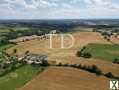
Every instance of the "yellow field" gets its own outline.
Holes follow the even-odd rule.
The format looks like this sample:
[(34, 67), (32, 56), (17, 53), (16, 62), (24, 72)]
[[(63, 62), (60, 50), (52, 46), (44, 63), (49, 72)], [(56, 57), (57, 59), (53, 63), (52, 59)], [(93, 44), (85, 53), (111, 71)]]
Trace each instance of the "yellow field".
[[(110, 44), (105, 40), (104, 40), (100, 33), (94, 32), (78, 32), (76, 33), (72, 33), (72, 34), (75, 39), (75, 43), (73, 47), (69, 49), (58, 49), (60, 46), (60, 37), (54, 37), (53, 40), (53, 44), (55, 48), (51, 49), (49, 47), (49, 39), (43, 40), (41, 40), (37, 39), (24, 42), (20, 43), (12, 48), (11, 48), (8, 50), (7, 50), (9, 53), (13, 51), (13, 49), (18, 49), (18, 54), (20, 55), (26, 52), (27, 50), (31, 52), (32, 53), (38, 53), (38, 54), (40, 53), (47, 54), (49, 58), (49, 61), (51, 61), (64, 62), (64, 64), (66, 60), (66, 62), (69, 61), (69, 58), (77, 57), (75, 55), (78, 50), (83, 46), (87, 45), (89, 43), (105, 43)], [(65, 43), (65, 45), (70, 44), (67, 42), (71, 42), (67, 40)]]

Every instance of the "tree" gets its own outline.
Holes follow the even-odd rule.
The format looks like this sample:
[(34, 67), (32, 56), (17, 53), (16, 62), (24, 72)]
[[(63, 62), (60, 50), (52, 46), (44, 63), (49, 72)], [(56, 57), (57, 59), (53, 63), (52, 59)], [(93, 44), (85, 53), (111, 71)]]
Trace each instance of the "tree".
[(26, 55), (30, 53), (30, 51), (26, 51), (25, 54)]
[(68, 67), (70, 65), (67, 63), (62, 66)]
[(47, 60), (43, 60), (42, 62), (42, 66), (49, 66), (49, 64)]
[(10, 56), (7, 52), (6, 53), (4, 49), (2, 52), (2, 58), (4, 58), (6, 60), (10, 58)]
[(84, 47), (80, 50), (83, 51), (86, 49), (86, 46), (82, 46)]
[(80, 51), (79, 51), (75, 54), (79, 57), (83, 56), (82, 55), (82, 52)]
[(113, 78), (115, 76), (110, 72), (106, 73), (105, 76), (109, 78)]
[(80, 51), (77, 51), (76, 55), (79, 57), (83, 56), (83, 52), (86, 48), (86, 46), (82, 47)]
[(11, 62), (11, 64), (10, 65), (12, 70), (15, 70), (16, 69), (16, 65), (18, 62), (18, 58), (15, 56), (11, 56), (10, 60)]
[(62, 66), (64, 65), (60, 62), (57, 66)]
[(117, 36), (119, 35), (114, 35), (115, 38), (119, 37)]
[(92, 65), (91, 70), (91, 72), (96, 73), (96, 75), (101, 75), (102, 73), (102, 72), (96, 65)]
[(77, 66), (77, 64), (74, 64), (70, 67), (76, 68)]
[(16, 54), (17, 53), (17, 49), (13, 49), (13, 54)]
[(82, 57), (83, 56), (85, 58), (91, 58), (93, 56), (89, 53), (83, 53)]
[(113, 63), (115, 63), (119, 64), (119, 59), (117, 58), (116, 57), (113, 61)]

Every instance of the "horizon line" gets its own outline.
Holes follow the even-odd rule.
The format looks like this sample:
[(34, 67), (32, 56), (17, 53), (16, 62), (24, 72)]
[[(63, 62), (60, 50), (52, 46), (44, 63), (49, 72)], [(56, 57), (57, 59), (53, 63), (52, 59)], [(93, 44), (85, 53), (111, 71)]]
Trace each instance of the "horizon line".
[(17, 19), (0, 19), (1, 20), (119, 20), (119, 18), (73, 18), (75, 19), (70, 18), (64, 19), (66, 18), (58, 18), (54, 19), (56, 18), (46, 19), (35, 19), (31, 18), (27, 19), (23, 18), (24, 19), (20, 18), (22, 19), (19, 18), (15, 18)]

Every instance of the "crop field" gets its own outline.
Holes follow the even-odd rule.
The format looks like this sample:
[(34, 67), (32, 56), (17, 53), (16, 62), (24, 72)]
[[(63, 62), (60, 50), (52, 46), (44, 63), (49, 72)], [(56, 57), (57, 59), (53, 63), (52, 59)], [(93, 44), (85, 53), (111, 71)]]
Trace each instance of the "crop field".
[(94, 90), (92, 89), (97, 90), (108, 90), (107, 86), (108, 87), (109, 87), (108, 84), (109, 79), (106, 78), (102, 76), (96, 76), (95, 74), (91, 74), (87, 72), (80, 70), (72, 68), (68, 68), (60, 67), (62, 68), (54, 67), (50, 67), (41, 74), (39, 75), (35, 78), (29, 82), (19, 90)]
[(103, 71), (104, 73), (111, 72), (116, 76), (119, 76), (119, 70), (118, 72), (119, 65), (117, 64), (113, 64), (113, 63), (106, 60), (98, 59), (91, 58), (89, 59), (82, 58), (72, 57), (73, 58), (69, 57), (69, 61), (67, 61), (71, 63), (69, 64), (80, 64), (89, 66), (94, 65), (95, 65)]
[[(66, 2), (69, 0), (61, 0), (61, 2), (57, 0), (34, 0), (34, 2), (30, 2), (27, 0), (22, 0), (17, 3), (18, 0), (12, 0), (9, 4), (9, 0), (4, 1), (6, 2), (0, 2), (10, 7), (10, 8), (4, 9), (4, 7), (1, 7), (0, 12), (2, 12), (0, 16), (2, 16), (0, 22), (0, 90), (111, 90), (111, 80), (112, 82), (112, 89), (116, 88), (117, 81), (119, 81), (119, 18), (111, 19), (113, 18), (111, 14), (117, 14), (116, 9), (111, 7), (112, 9), (105, 7), (105, 4), (108, 4), (112, 6), (119, 5), (119, 3), (110, 1), (98, 2), (101, 0), (93, 0), (90, 4), (84, 1), (78, 0), (75, 2)], [(93, 7), (95, 8), (91, 11), (96, 11), (96, 14), (91, 16), (91, 13), (89, 16), (85, 15), (87, 11), (91, 12), (90, 7), (96, 6), (95, 5), (99, 8)], [(47, 11), (51, 11), (54, 10), (55, 14), (60, 14), (59, 11), (67, 14), (55, 15), (53, 13), (47, 14)], [(5, 12), (11, 10), (12, 7), (15, 12), (18, 14), (12, 15), (12, 12)], [(104, 7), (105, 15), (102, 15), (97, 11), (101, 11)], [(54, 6), (55, 3), (57, 5), (54, 9), (51, 7), (50, 2)], [(84, 7), (80, 7), (75, 4), (80, 4), (81, 2)], [(64, 4), (68, 4), (68, 7), (65, 8), (67, 10), (63, 10), (66, 5)], [(81, 8), (82, 15), (79, 15), (80, 9)], [(69, 4), (72, 8), (69, 13), (69, 9), (70, 9)], [(33, 7), (36, 2), (37, 6)], [(74, 12), (74, 14), (71, 15), (71, 12)], [(78, 17), (80, 19), (74, 19)], [(58, 12), (55, 10), (59, 9)], [(76, 10), (72, 9), (76, 8)], [(98, 6), (103, 6), (99, 7)]]
[[(94, 32), (75, 32), (77, 33), (72, 33), (72, 34), (75, 39), (75, 43), (73, 47), (69, 49), (59, 49), (61, 40), (60, 37), (54, 37), (53, 40), (53, 47), (55, 48), (51, 49), (49, 47), (49, 39), (41, 39), (43, 40), (36, 39), (23, 42), (17, 43), (17, 45), (7, 50), (8, 54), (9, 53), (13, 52), (14, 49), (17, 49), (17, 54), (20, 55), (24, 54), (26, 51), (30, 51), (32, 53), (40, 54), (40, 53), (49, 55), (48, 56), (49, 63), (50, 62), (54, 62), (59, 63), (59, 62), (63, 63), (74, 64), (91, 65), (95, 65), (100, 68), (103, 72), (108, 73), (106, 72), (111, 72), (118, 77), (119, 73), (117, 70), (118, 70), (119, 66), (110, 62), (113, 58), (118, 56), (118, 45), (114, 45), (103, 38), (100, 33)], [(79, 88), (82, 90), (92, 90), (93, 88), (96, 90), (107, 90), (109, 79), (106, 78), (102, 76), (97, 76), (94, 74), (89, 73), (84, 71), (70, 68), (64, 68), (50, 67), (45, 71), (29, 82), (22, 88), (20, 89), (23, 90), (65, 90), (63, 89), (70, 90), (79, 90)], [(83, 46), (87, 46), (86, 52), (92, 50), (91, 53), (94, 54), (92, 59), (87, 59), (79, 57), (76, 56), (76, 52), (82, 48)], [(64, 45), (68, 45), (70, 43), (67, 39)], [(101, 89), (95, 88), (99, 86), (100, 83), (102, 87), (99, 88)], [(102, 54), (102, 58), (101, 56)]]
[[(77, 51), (78, 50), (82, 47), (88, 44), (89, 43), (98, 43), (111, 44), (105, 40), (101, 35), (100, 33), (94, 32), (78, 32), (76, 33), (72, 33), (73, 36), (75, 40), (74, 46), (72, 48), (68, 49), (59, 49), (59, 48), (61, 44), (60, 37), (54, 38), (53, 39), (53, 47), (55, 48), (51, 49), (49, 47), (49, 39), (43, 40), (41, 40), (37, 39), (24, 42), (19, 43), (15, 46), (7, 50), (7, 52), (11, 53), (14, 49), (17, 49), (18, 50), (18, 54), (20, 55), (25, 53), (26, 51), (30, 51), (32, 53), (40, 53), (47, 54), (49, 58), (49, 61), (53, 61), (62, 62), (69, 61), (67, 60), (69, 56), (71, 56), (69, 57), (75, 56), (75, 55)], [(67, 40), (65, 43), (65, 45), (69, 44), (70, 43), (70, 40)], [(67, 43), (68, 41), (69, 43)]]
[(6, 45), (0, 45), (0, 57), (2, 57), (2, 50), (9, 48), (13, 46), (13, 44), (10, 44)]
[(102, 59), (105, 60), (103, 59), (107, 60), (111, 60), (111, 61), (115, 59), (115, 58), (119, 58), (119, 45), (115, 45), (103, 44), (90, 44), (88, 45), (87, 45), (85, 50), (83, 51), (86, 52), (91, 53), (94, 58)]
[(13, 44), (10, 44), (6, 45), (1, 45), (0, 47), (0, 51), (5, 50), (3, 49), (11, 48), (9, 47), (13, 46)]
[(14, 71), (4, 76), (0, 77), (0, 90), (16, 90), (21, 87), (30, 80), (37, 75), (42, 71), (43, 71), (43, 68), (45, 67), (42, 67), (36, 68), (29, 65), (24, 65), (26, 66), (21, 67)]
[(6, 34), (10, 32), (8, 29), (6, 29), (0, 28), (0, 36)]
[(119, 44), (119, 35), (116, 36), (118, 37), (113, 36), (112, 35), (110, 39), (111, 41), (111, 42), (115, 44)]

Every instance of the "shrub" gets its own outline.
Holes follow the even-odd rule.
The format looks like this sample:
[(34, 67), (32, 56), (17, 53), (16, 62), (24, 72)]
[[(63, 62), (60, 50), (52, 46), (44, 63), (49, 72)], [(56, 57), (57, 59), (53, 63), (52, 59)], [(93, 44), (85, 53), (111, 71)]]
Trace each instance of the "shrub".
[(78, 65), (74, 64), (70, 67), (72, 67), (76, 68), (77, 66)]
[(80, 51), (82, 52), (83, 51), (87, 48), (86, 47), (85, 45)]
[(109, 78), (113, 78), (115, 76), (110, 72), (106, 73), (105, 76)]
[(82, 53), (86, 48), (86, 46), (85, 46), (79, 51), (78, 51), (76, 55), (79, 57), (80, 57), (84, 54)]
[(68, 67), (70, 65), (67, 63), (62, 66)]
[(44, 60), (42, 62), (42, 66), (49, 66), (49, 65), (48, 61)]
[(89, 53), (83, 53), (83, 57), (86, 58), (91, 58), (93, 56)]
[(119, 59), (117, 58), (116, 57), (113, 61), (113, 63), (115, 63), (119, 64)]
[(13, 54), (16, 54), (17, 53), (17, 49), (13, 49)]
[(92, 70), (91, 66), (87, 66), (86, 70), (90, 72), (92, 71)]
[(101, 75), (102, 73), (102, 72), (96, 65), (92, 65), (90, 71), (91, 72), (96, 73), (96, 75)]
[(73, 64), (69, 65), (69, 67), (77, 68), (77, 65), (76, 64)]
[(106, 32), (102, 32), (102, 34), (101, 32), (102, 36), (111, 36)]
[(82, 55), (82, 52), (80, 51), (79, 51), (75, 54), (79, 57), (83, 56)]
[(27, 51), (26, 50), (25, 55), (27, 55), (31, 52), (29, 51)]
[(57, 66), (62, 66), (64, 65), (60, 62)]
[(102, 75), (102, 72), (99, 68), (96, 72), (96, 75)]

